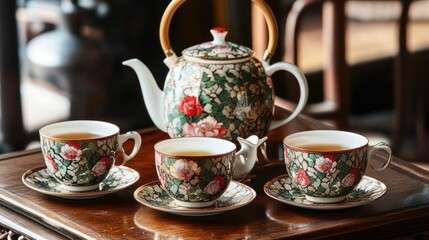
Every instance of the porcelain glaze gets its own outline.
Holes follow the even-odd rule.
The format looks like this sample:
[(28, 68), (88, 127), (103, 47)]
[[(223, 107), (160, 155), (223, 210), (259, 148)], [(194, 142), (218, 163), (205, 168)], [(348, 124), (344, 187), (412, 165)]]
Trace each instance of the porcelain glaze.
[(190, 208), (178, 205), (176, 203), (164, 189), (160, 182), (156, 181), (144, 185), (138, 188), (134, 193), (134, 197), (137, 201), (146, 206), (157, 210), (174, 214), (186, 216), (206, 216), (218, 214), (240, 208), (252, 202), (256, 196), (256, 192), (250, 187), (244, 184), (234, 181), (232, 181), (225, 193), (210, 206), (201, 208)]
[[(307, 81), (303, 73), (295, 66), (285, 62), (281, 62), (270, 65), (269, 61), (275, 49), (277, 40), (277, 29), (274, 16), (264, 0), (253, 0), (262, 10), (267, 21), (270, 34), (269, 45), (263, 61), (256, 59), (253, 51), (248, 47), (226, 41), (227, 33), (225, 28), (215, 28), (211, 30), (214, 40), (195, 45), (183, 50), (182, 55), (178, 57), (171, 47), (168, 37), (168, 26), (176, 9), (185, 1), (171, 1), (162, 18), (160, 28), (160, 36), (161, 44), (166, 55), (164, 62), (169, 67), (169, 72), (164, 83), (163, 91), (159, 88), (153, 76), (147, 67), (137, 59), (126, 60), (123, 64), (132, 67), (135, 71), (139, 79), (143, 97), (150, 116), (157, 127), (168, 134), (171, 138), (201, 136), (223, 138), (237, 143), (237, 137), (247, 138), (253, 134), (261, 138), (270, 130), (281, 126), (291, 121), (303, 110), (308, 98), (308, 88)], [(282, 120), (272, 120), (275, 95), (271, 75), (278, 71), (286, 71), (293, 74), (299, 85), (300, 98), (297, 105), (292, 114)]]
[[(335, 130), (315, 130), (311, 131), (304, 131), (288, 135), (284, 140), (284, 152), (286, 169), (295, 186), (305, 193), (308, 200), (321, 203), (331, 203), (343, 201), (346, 195), (352, 191), (360, 182), (365, 173), (368, 165), (371, 165), (375, 171), (382, 171), (388, 166), (391, 160), (391, 151), (390, 147), (383, 143), (376, 145), (370, 146), (366, 137), (355, 133)], [(378, 150), (387, 152), (387, 157), (384, 164), (381, 168), (375, 168), (372, 164), (375, 157), (373, 153)], [(324, 149), (319, 145), (326, 145), (339, 147), (335, 149), (330, 148)], [(317, 148), (307, 148), (312, 145), (316, 144)]]
[[(238, 179), (244, 178), (252, 169), (257, 159), (257, 148), (264, 142), (266, 138), (260, 139), (254, 135), (246, 139), (238, 138), (241, 145), (240, 149), (236, 154), (236, 145), (229, 141), (223, 139), (202, 137), (184, 138), (177, 138), (164, 140), (155, 144), (155, 165), (158, 177), (165, 191), (175, 200), (177, 205), (198, 208), (210, 206), (224, 193), (233, 178)], [(203, 153), (197, 155), (191, 154), (199, 151)]]
[(67, 199), (84, 199), (95, 198), (120, 191), (134, 184), (140, 177), (138, 172), (130, 168), (123, 166), (113, 166), (108, 175), (98, 186), (98, 188), (90, 191), (79, 192), (69, 191), (53, 177), (51, 175), (46, 167), (40, 167), (29, 170), (23, 174), (22, 181), (26, 186), (36, 191), (44, 194)]
[(370, 203), (383, 196), (387, 189), (385, 184), (373, 178), (366, 176), (363, 177), (358, 186), (344, 197), (343, 201), (334, 203), (318, 202), (310, 201), (302, 191), (294, 185), (292, 179), (286, 175), (281, 175), (267, 182), (264, 186), (265, 193), (270, 197), (281, 202), (298, 207), (317, 210), (335, 210), (361, 206)]
[[(110, 169), (115, 165), (122, 165), (133, 158), (137, 153), (141, 145), (141, 138), (139, 134), (133, 131), (123, 134), (119, 134), (119, 128), (115, 125), (107, 122), (87, 120), (75, 120), (50, 124), (39, 129), (41, 148), (47, 170), (57, 181), (63, 185), (64, 189), (71, 191), (90, 191), (98, 188), (100, 183), (104, 180), (109, 173)], [(134, 139), (134, 147), (129, 155), (124, 152), (122, 147), (123, 143), (130, 139)], [(90, 137), (86, 136), (78, 138), (70, 138), (68, 134), (73, 134), (76, 133), (90, 133), (94, 135)], [(118, 164), (116, 160), (120, 153), (122, 162)], [(67, 134), (65, 138), (63, 134)]]

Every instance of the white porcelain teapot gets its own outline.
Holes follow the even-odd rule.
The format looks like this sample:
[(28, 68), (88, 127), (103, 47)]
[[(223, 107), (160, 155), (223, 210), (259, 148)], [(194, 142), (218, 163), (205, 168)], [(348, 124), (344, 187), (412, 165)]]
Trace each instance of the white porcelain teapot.
[[(165, 63), (170, 69), (165, 82), (164, 91), (160, 90), (151, 72), (142, 62), (136, 59), (126, 60), (123, 64), (132, 67), (135, 71), (139, 79), (146, 107), (152, 120), (159, 129), (168, 133), (171, 138), (196, 136), (217, 137), (237, 142), (237, 137), (247, 138), (252, 135), (256, 135), (260, 138), (266, 135), (267, 131), (281, 126), (291, 121), (301, 112), (307, 102), (308, 94), (308, 88), (307, 81), (303, 73), (295, 66), (289, 63), (281, 62), (270, 65), (269, 61), (277, 45), (277, 26), (271, 10), (264, 0), (252, 0), (261, 9), (268, 24), (269, 36), (269, 43), (262, 62), (255, 58), (253, 50), (241, 45), (225, 41), (227, 31), (223, 28), (212, 28), (213, 41), (202, 43), (183, 50), (181, 58), (177, 56), (170, 45), (168, 32), (171, 19), (174, 13), (185, 0), (172, 0), (163, 15), (160, 26), (160, 39), (162, 47), (166, 55)], [(273, 121), (274, 103), (275, 96), (272, 81), (270, 76), (280, 70), (288, 71), (293, 74), (299, 83), (300, 98), (296, 107), (290, 116), (281, 120)]]

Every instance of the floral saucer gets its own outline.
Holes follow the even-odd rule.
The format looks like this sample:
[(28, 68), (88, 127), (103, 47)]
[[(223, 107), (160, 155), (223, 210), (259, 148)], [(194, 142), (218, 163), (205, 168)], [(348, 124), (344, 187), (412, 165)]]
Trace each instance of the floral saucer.
[(150, 208), (174, 214), (186, 216), (206, 216), (213, 215), (239, 208), (249, 204), (256, 196), (256, 192), (250, 187), (244, 184), (234, 181), (231, 182), (228, 188), (220, 198), (216, 200), (214, 204), (208, 207), (198, 208), (190, 208), (178, 206), (175, 202), (162, 187), (160, 181), (155, 181), (146, 184), (138, 188), (134, 193), (134, 198), (142, 204)]
[(75, 192), (64, 190), (61, 184), (56, 181), (48, 172), (46, 166), (31, 169), (25, 172), (22, 177), (22, 180), (25, 185), (30, 188), (41, 193), (67, 199), (86, 199), (99, 197), (125, 189), (137, 181), (140, 177), (138, 172), (130, 168), (123, 166), (113, 166), (111, 169), (109, 174), (104, 181), (100, 183), (99, 189), (82, 192)]
[(379, 198), (385, 193), (387, 188), (384, 183), (368, 176), (364, 176), (356, 188), (350, 193), (346, 197), (344, 201), (336, 203), (315, 203), (307, 200), (302, 192), (294, 187), (290, 178), (286, 175), (281, 175), (271, 180), (264, 185), (264, 191), (268, 196), (281, 202), (291, 205), (304, 208), (320, 210), (332, 210), (349, 208), (363, 205), (371, 202)]

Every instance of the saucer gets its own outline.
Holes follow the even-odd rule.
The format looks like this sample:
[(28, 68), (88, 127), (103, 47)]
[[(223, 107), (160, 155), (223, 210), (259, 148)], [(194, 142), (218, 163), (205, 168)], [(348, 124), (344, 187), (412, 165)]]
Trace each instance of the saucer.
[(73, 192), (65, 190), (62, 185), (55, 180), (48, 172), (46, 167), (42, 166), (28, 170), (22, 175), (22, 180), (25, 185), (30, 188), (41, 193), (67, 199), (86, 199), (99, 197), (125, 189), (137, 181), (140, 176), (138, 172), (130, 168), (123, 166), (113, 166), (110, 171), (109, 175), (100, 184), (98, 189), (82, 192)]
[(150, 208), (178, 215), (189, 216), (206, 216), (213, 215), (239, 208), (249, 204), (256, 196), (256, 192), (250, 187), (244, 184), (232, 180), (225, 193), (220, 198), (216, 200), (214, 204), (210, 206), (201, 208), (192, 208), (182, 207), (176, 204), (174, 200), (168, 194), (164, 189), (159, 181), (155, 181), (146, 184), (138, 188), (134, 193), (134, 198), (142, 204)]
[(333, 210), (349, 208), (359, 206), (370, 203), (383, 195), (387, 189), (384, 183), (368, 176), (363, 176), (362, 180), (354, 190), (346, 196), (344, 201), (336, 203), (315, 203), (307, 200), (302, 192), (294, 187), (290, 178), (286, 175), (281, 175), (271, 180), (264, 185), (264, 191), (268, 196), (281, 202), (291, 205), (304, 208), (320, 210)]

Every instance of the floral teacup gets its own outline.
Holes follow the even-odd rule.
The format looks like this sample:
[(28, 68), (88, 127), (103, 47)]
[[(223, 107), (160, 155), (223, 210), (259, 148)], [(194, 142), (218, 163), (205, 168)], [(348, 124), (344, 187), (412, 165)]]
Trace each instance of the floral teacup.
[(236, 147), (233, 143), (223, 139), (199, 137), (194, 137), (190, 138), (182, 138), (168, 139), (155, 144), (155, 163), (158, 176), (161, 184), (169, 195), (174, 199), (177, 205), (188, 207), (206, 207), (211, 205), (224, 193), (233, 177), (233, 172)]
[[(294, 185), (302, 191), (306, 196), (307, 200), (314, 202), (327, 203), (339, 202), (345, 199), (346, 195), (352, 191), (358, 184), (361, 180), (366, 170), (368, 161), (375, 171), (380, 171), (386, 168), (389, 164), (391, 160), (391, 148), (383, 142), (373, 146), (368, 146), (368, 139), (361, 135), (349, 132), (332, 130), (316, 130), (314, 131), (308, 131), (292, 134), (285, 138), (283, 142), (284, 146), (285, 162), (287, 171)], [(379, 169), (372, 164), (373, 155), (376, 150), (384, 150), (387, 154), (387, 160)]]
[[(65, 190), (74, 191), (89, 191), (98, 188), (100, 183), (106, 178), (111, 168), (115, 163), (118, 151), (122, 153), (123, 157), (122, 165), (135, 156), (140, 148), (141, 144), (141, 136), (136, 132), (129, 132), (125, 134), (119, 134), (119, 128), (115, 125), (110, 123), (99, 121), (69, 121), (56, 123), (45, 126), (39, 130), (42, 151), (47, 169), (56, 180), (62, 185)], [(121, 145), (129, 139), (134, 139), (134, 147), (130, 155), (125, 154)]]

